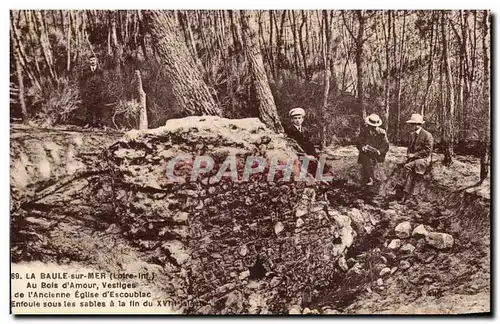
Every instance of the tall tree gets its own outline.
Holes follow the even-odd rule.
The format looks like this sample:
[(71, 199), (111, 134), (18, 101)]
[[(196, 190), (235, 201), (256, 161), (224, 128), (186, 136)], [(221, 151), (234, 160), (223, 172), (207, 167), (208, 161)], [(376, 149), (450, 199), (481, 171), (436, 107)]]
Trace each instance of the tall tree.
[(25, 99), (24, 94), (25, 90), (24, 87), (24, 83), (22, 69), (20, 59), (20, 55), (18, 47), (15, 41), (13, 31), (11, 31), (10, 35), (11, 43), (14, 49), (13, 58), (15, 66), (16, 72), (16, 76), (18, 83), (18, 97), (21, 108), (22, 117), (23, 123), (28, 123), (28, 116)]
[[(285, 30), (284, 26), (286, 21), (287, 14), (287, 10), (283, 10), (281, 14), (280, 25), (276, 25), (276, 53), (277, 53), (275, 57), (277, 61), (275, 65), (277, 70), (276, 73), (277, 75), (275, 79), (276, 83), (280, 85), (284, 77), (283, 73), (284, 61), (286, 60), (286, 56), (284, 50), (284, 36)], [(276, 14), (274, 17), (276, 18)]]
[(443, 107), (443, 137), (442, 139), (444, 147), (444, 156), (443, 165), (450, 165), (452, 162), (454, 139), (453, 124), (455, 104), (454, 95), (455, 94), (451, 67), (450, 63), (450, 59), (448, 39), (448, 24), (449, 20), (447, 11), (441, 11), (441, 33), (443, 50), (442, 55), (442, 62), (444, 66), (444, 70), (446, 85), (445, 107)]
[(322, 10), (322, 17), (323, 21), (322, 25), (324, 33), (323, 49), (324, 71), (324, 88), (322, 104), (320, 109), (320, 113), (321, 119), (322, 124), (320, 137), (322, 146), (326, 145), (325, 132), (325, 128), (326, 124), (325, 119), (325, 114), (328, 103), (328, 101), (330, 90), (330, 85), (331, 71), (330, 67), (331, 53), (331, 27), (332, 23), (327, 10)]
[[(386, 130), (389, 135), (389, 128), (390, 106), (390, 77), (391, 65), (390, 44), (390, 40), (392, 21), (392, 11), (382, 12), (382, 26), (384, 38), (385, 58), (384, 88), (384, 116), (386, 123)], [(387, 16), (387, 23), (385, 20), (385, 16)]]
[(490, 15), (488, 11), (484, 9), (483, 14), (483, 34), (482, 38), (483, 56), (483, 91), (482, 95), (487, 118), (486, 121), (484, 139), (484, 147), (481, 158), (480, 179), (482, 181), (487, 177), (490, 163), (490, 124), (491, 124), (490, 117), (491, 113), (490, 98)]
[[(403, 71), (403, 67), (405, 62), (405, 56), (406, 50), (405, 46), (406, 22), (406, 17), (407, 13), (403, 10), (403, 20), (401, 30), (401, 35), (399, 49), (399, 60), (397, 70), (396, 95), (396, 109), (397, 119), (396, 136), (396, 140), (399, 144), (400, 140), (401, 114), (401, 103)], [(393, 23), (394, 47), (394, 51), (396, 54), (396, 46), (397, 42), (395, 25)], [(396, 58), (394, 58), (394, 62), (396, 62)], [(392, 21), (395, 23), (395, 20)]]
[(153, 10), (147, 12), (146, 16), (148, 24), (148, 28), (154, 40), (153, 44), (163, 63), (166, 72), (172, 85), (172, 90), (180, 106), (187, 115), (221, 115), (221, 111), (215, 102), (207, 86), (204, 82), (200, 71), (196, 69), (196, 64), (189, 52), (182, 36), (178, 34), (179, 29), (173, 11), (167, 11)]
[(243, 10), (241, 12), (241, 19), (245, 48), (245, 52), (250, 63), (250, 67), (253, 77), (259, 106), (259, 117), (267, 126), (277, 132), (283, 132), (283, 128), (279, 118), (273, 96), (269, 86), (269, 84), (264, 65), (257, 38), (257, 28), (254, 16), (251, 11)]
[(435, 19), (436, 15), (434, 11), (433, 11), (430, 18), (430, 28), (429, 51), (428, 57), (427, 76), (427, 81), (426, 88), (421, 108), (421, 115), (425, 115), (428, 102), (429, 93), (433, 82), (434, 73), (433, 75), (434, 67), (433, 68), (434, 60), (434, 40), (438, 38), (435, 35), (434, 31), (435, 23)]
[(356, 10), (353, 14), (355, 15), (358, 27), (356, 35), (354, 33), (351, 29), (345, 17), (344, 11), (342, 11), (342, 15), (344, 22), (345, 27), (353, 39), (355, 43), (355, 58), (356, 68), (357, 90), (357, 95), (359, 104), (360, 124), (366, 116), (366, 108), (364, 104), (364, 95), (365, 97), (364, 88), (364, 54), (365, 32), (366, 18), (365, 14), (363, 10)]
[(57, 77), (54, 68), (53, 57), (51, 48), (49, 40), (44, 16), (40, 10), (35, 10), (34, 13), (36, 19), (38, 38), (39, 42), (51, 79), (57, 84)]

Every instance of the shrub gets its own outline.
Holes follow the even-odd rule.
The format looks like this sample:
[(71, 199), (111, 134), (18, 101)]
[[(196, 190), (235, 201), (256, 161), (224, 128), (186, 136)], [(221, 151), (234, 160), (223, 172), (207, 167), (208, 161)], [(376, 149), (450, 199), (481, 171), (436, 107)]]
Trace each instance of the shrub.
[(57, 83), (52, 82), (48, 79), (43, 79), (42, 85), (42, 91), (32, 87), (28, 93), (28, 100), (30, 100), (30, 115), (34, 116), (34, 121), (42, 124), (46, 126), (58, 124), (73, 123), (77, 120), (79, 116), (78, 111), (81, 105), (78, 86), (73, 82), (64, 77), (57, 79)]

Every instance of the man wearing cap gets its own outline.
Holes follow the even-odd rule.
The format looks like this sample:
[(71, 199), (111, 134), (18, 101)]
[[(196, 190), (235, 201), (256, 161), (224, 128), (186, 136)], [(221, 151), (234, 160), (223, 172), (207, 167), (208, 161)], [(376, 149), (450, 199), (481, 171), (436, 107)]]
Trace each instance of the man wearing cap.
[(375, 180), (374, 171), (377, 164), (385, 161), (385, 156), (389, 148), (389, 144), (385, 130), (379, 127), (382, 125), (382, 121), (377, 114), (371, 114), (365, 118), (365, 125), (362, 127), (358, 141), (357, 147), (359, 151), (358, 162), (362, 167), (362, 180), (365, 185), (372, 186)]
[[(308, 156), (309, 163), (307, 172), (315, 176), (316, 176), (318, 165), (319, 154), (310, 139), (311, 137), (309, 132), (303, 125), (305, 110), (299, 107), (298, 108), (294, 108), (289, 111), (289, 115), (291, 119), (291, 125), (285, 127), (285, 132), (290, 138), (295, 140), (300, 148), (304, 152), (298, 152), (299, 156), (302, 153)], [(329, 172), (330, 168), (327, 164), (324, 164), (322, 173), (325, 174)]]
[(300, 108), (294, 108), (289, 111), (289, 117), (290, 115), (292, 125), (285, 127), (285, 131), (288, 136), (296, 141), (305, 154), (317, 157), (318, 154), (313, 144), (310, 140), (310, 134), (308, 130), (302, 125), (304, 120), (305, 113), (304, 109), (299, 107)]
[(421, 126), (424, 124), (423, 116), (419, 114), (412, 114), (410, 120), (406, 121), (407, 124), (413, 127), (414, 131), (410, 134), (410, 143), (407, 152), (406, 160), (403, 171), (404, 182), (398, 186), (403, 188), (403, 195), (402, 200), (403, 202), (412, 195), (415, 177), (417, 175), (423, 175), (431, 163), (432, 159), (433, 141), (433, 136)]

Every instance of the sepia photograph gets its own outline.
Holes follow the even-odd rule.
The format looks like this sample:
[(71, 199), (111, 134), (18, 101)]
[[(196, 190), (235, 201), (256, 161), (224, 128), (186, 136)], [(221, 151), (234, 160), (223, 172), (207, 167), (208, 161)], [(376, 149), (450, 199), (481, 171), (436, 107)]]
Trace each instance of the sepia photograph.
[(276, 315), (291, 317), (338, 317), (348, 315), (492, 315), (491, 256), (491, 51), (491, 10), (340, 10), (316, 9), (231, 10), (89, 10), (9, 9), (10, 125), (10, 313), (14, 315), (75, 314)]

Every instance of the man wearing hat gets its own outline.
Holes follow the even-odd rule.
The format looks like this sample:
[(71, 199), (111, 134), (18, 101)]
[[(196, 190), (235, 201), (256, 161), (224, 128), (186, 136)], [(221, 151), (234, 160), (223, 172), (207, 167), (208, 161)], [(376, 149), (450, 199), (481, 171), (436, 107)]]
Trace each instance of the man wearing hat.
[(317, 157), (318, 154), (313, 144), (310, 140), (310, 133), (306, 128), (302, 126), (304, 119), (305, 113), (305, 109), (298, 107), (300, 108), (294, 108), (289, 111), (289, 115), (291, 119), (291, 126), (285, 127), (285, 131), (288, 136), (296, 141), (305, 154)]
[(389, 148), (389, 144), (385, 130), (379, 127), (382, 125), (382, 121), (377, 114), (371, 114), (365, 118), (365, 125), (362, 127), (358, 141), (357, 147), (359, 151), (358, 162), (362, 167), (362, 180), (365, 185), (372, 186), (375, 180), (374, 171), (377, 164), (385, 161), (385, 156)]
[(410, 136), (410, 143), (407, 151), (406, 162), (403, 171), (404, 183), (398, 186), (403, 188), (403, 195), (402, 200), (403, 202), (412, 195), (415, 177), (417, 175), (423, 175), (432, 162), (433, 140), (433, 136), (421, 126), (424, 124), (423, 116), (419, 114), (412, 114), (410, 120), (406, 121), (407, 124), (413, 127), (413, 131)]

